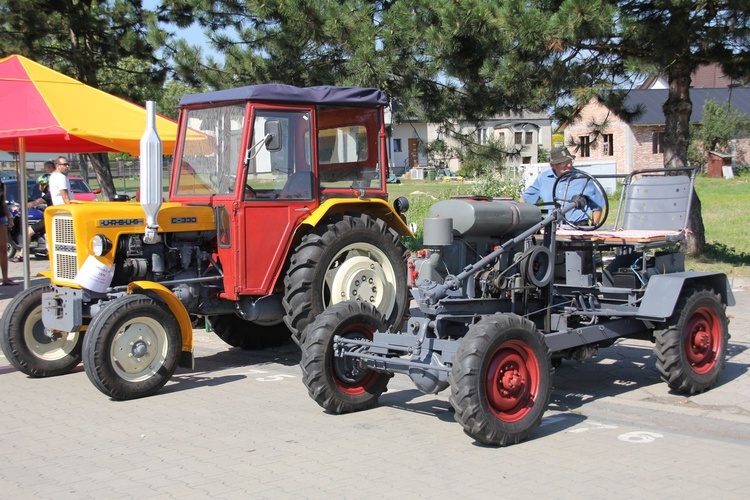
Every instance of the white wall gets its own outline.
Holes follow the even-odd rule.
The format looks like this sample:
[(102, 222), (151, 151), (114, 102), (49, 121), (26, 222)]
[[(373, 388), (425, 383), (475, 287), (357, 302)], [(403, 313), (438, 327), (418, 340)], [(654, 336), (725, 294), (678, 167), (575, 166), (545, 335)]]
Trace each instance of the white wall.
[[(403, 123), (391, 126), (391, 136), (389, 146), (389, 151), (391, 163), (391, 167), (395, 168), (396, 172), (401, 173), (407, 166), (409, 154), (408, 147), (409, 139), (417, 139), (423, 142), (429, 142), (437, 139), (437, 127), (432, 125), (419, 122)], [(427, 166), (427, 160), (426, 156), (420, 153), (419, 156), (419, 162), (420, 166)], [(394, 139), (400, 139), (401, 143), (401, 151), (394, 151)]]
[[(488, 120), (479, 127), (487, 129), (487, 137), (498, 138), (501, 132), (505, 132), (505, 141), (509, 148), (514, 146), (514, 132), (525, 132), (529, 131), (533, 133), (532, 144), (522, 144), (521, 153), (517, 156), (509, 159), (508, 164), (512, 166), (522, 165), (523, 157), (529, 157), (532, 164), (538, 161), (538, 147), (540, 146), (548, 150), (552, 148), (552, 128), (550, 119), (511, 117), (499, 119)], [(423, 142), (435, 141), (438, 137), (438, 125), (420, 122), (411, 122), (391, 125), (391, 135), (389, 146), (390, 166), (400, 175), (408, 161), (408, 139), (418, 139)], [(477, 127), (470, 124), (462, 124), (460, 128), (461, 132), (469, 134), (476, 133)], [(460, 169), (461, 165), (456, 158), (448, 161), (449, 168), (454, 172)], [(427, 166), (428, 160), (426, 156), (420, 153), (419, 158), (419, 166)], [(394, 151), (394, 139), (401, 139), (401, 151)], [(458, 143), (447, 138), (449, 147), (457, 147)]]

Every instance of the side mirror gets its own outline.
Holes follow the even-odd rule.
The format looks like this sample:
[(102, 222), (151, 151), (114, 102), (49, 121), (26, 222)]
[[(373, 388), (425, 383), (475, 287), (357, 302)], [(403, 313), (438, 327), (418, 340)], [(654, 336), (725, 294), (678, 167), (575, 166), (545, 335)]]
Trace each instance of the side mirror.
[(409, 202), (407, 198), (401, 196), (396, 199), (393, 204), (395, 211), (399, 214), (405, 213), (409, 208)]
[(282, 133), (280, 124), (278, 120), (269, 120), (265, 122), (264, 132), (266, 137), (265, 141), (266, 149), (271, 152), (275, 152), (281, 150), (282, 138)]
[(101, 189), (99, 188), (97, 188), (93, 190), (92, 191), (93, 194), (97, 194), (97, 195), (101, 193)]

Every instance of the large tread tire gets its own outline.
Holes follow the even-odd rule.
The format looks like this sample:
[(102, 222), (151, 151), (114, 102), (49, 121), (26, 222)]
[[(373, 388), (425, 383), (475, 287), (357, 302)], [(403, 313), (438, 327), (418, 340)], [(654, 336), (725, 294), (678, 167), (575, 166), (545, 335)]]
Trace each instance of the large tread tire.
[(386, 331), (387, 325), (385, 317), (373, 306), (367, 303), (349, 301), (332, 306), (317, 317), (306, 332), (302, 346), (301, 368), (303, 375), (303, 382), (307, 388), (310, 396), (323, 408), (335, 414), (341, 414), (368, 409), (376, 405), (379, 397), (387, 389), (387, 385), (392, 375), (361, 368), (358, 363), (350, 358), (334, 356), (333, 340), (336, 335), (349, 338), (372, 340), (375, 331)]
[(714, 385), (725, 366), (729, 338), (727, 318), (725, 312), (726, 306), (722, 303), (720, 297), (713, 290), (690, 288), (686, 288), (681, 294), (673, 315), (663, 329), (655, 331), (655, 341), (656, 367), (664, 381), (676, 392), (689, 395), (701, 393)]
[[(348, 300), (359, 300), (372, 301), (385, 316), (392, 330), (400, 330), (406, 317), (409, 306), (407, 279), (407, 252), (398, 234), (383, 221), (365, 214), (356, 216), (339, 215), (327, 224), (320, 225), (302, 239), (290, 259), (290, 266), (284, 281), (285, 291), (283, 303), (286, 313), (284, 320), (292, 332), (294, 341), (301, 345), (301, 336), (307, 326), (329, 306)], [(374, 280), (375, 286), (364, 291), (364, 284), (355, 278), (361, 270), (368, 280)]]
[(155, 300), (145, 295), (127, 295), (110, 301), (95, 317), (88, 328), (83, 347), (83, 357), (85, 370), (92, 383), (105, 395), (118, 400), (129, 400), (153, 395), (166, 384), (178, 366), (182, 340), (178, 321), (168, 309)]
[(49, 334), (42, 322), (42, 294), (51, 290), (50, 285), (36, 285), (23, 291), (12, 300), (4, 312), (0, 326), (0, 344), (7, 359), (14, 367), (23, 373), (32, 377), (49, 377), (68, 373), (80, 363), (83, 338), (83, 333), (77, 332)]
[(533, 431), (540, 425), (542, 417), (548, 406), (552, 388), (551, 382), (554, 371), (551, 364), (551, 357), (543, 336), (531, 321), (512, 314), (496, 314), (485, 318), (470, 327), (466, 335), (460, 342), (453, 364), (451, 375), (451, 393), (449, 400), (455, 410), (455, 418), (464, 428), (465, 433), (482, 444), (503, 446), (515, 444), (530, 437)]
[(245, 320), (234, 314), (215, 316), (210, 319), (214, 332), (228, 345), (246, 350), (262, 349), (281, 345), (287, 342), (291, 336), (291, 332), (283, 321), (272, 325), (264, 325)]

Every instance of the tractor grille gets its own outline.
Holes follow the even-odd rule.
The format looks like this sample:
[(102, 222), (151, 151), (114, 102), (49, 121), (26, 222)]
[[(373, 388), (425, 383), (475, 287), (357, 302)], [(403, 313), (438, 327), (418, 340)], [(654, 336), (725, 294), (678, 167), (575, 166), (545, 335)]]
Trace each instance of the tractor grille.
[(67, 214), (59, 214), (54, 217), (52, 221), (52, 242), (54, 276), (56, 279), (72, 281), (75, 277), (78, 270), (75, 237), (73, 219), (71, 215)]

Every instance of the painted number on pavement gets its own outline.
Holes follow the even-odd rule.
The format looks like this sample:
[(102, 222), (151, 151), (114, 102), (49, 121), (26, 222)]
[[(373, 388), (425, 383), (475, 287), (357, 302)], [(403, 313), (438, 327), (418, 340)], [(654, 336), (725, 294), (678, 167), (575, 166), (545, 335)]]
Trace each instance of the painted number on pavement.
[[(295, 378), (295, 375), (281, 374), (272, 374), (272, 375), (257, 377), (254, 379), (261, 382), (276, 382), (281, 381), (287, 378)], [(267, 371), (259, 370), (251, 370), (247, 373), (254, 374), (263, 374), (268, 373)]]
[(619, 440), (630, 443), (642, 444), (654, 442), (656, 439), (664, 437), (664, 436), (658, 433), (646, 431), (634, 431), (619, 435), (618, 438)]

